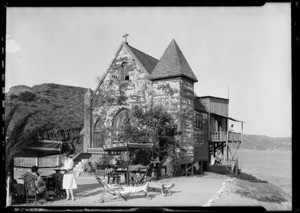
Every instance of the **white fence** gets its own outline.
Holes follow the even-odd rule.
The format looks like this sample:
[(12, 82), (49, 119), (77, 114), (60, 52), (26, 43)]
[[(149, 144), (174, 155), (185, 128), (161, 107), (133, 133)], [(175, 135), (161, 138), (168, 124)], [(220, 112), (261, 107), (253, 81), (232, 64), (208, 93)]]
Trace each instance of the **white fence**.
[(212, 142), (226, 142), (227, 140), (230, 141), (241, 141), (241, 133), (237, 133), (225, 131), (215, 131), (211, 133), (211, 138)]

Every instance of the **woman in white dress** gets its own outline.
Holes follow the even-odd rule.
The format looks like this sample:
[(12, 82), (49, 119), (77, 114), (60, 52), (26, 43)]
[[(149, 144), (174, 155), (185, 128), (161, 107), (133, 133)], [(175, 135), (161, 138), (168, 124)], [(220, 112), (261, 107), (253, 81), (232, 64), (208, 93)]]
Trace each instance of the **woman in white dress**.
[(73, 189), (76, 189), (77, 187), (76, 180), (75, 182), (75, 177), (73, 171), (74, 163), (73, 159), (69, 157), (69, 153), (67, 152), (65, 152), (64, 155), (64, 166), (65, 172), (63, 178), (63, 189), (67, 190), (66, 191), (67, 198), (65, 199), (68, 200), (70, 199), (69, 194), (71, 194), (71, 199), (74, 201)]

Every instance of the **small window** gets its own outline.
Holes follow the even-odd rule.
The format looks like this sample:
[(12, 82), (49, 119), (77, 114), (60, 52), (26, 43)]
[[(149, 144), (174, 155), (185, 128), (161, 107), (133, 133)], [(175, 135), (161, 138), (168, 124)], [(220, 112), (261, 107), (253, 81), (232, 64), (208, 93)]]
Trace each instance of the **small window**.
[(126, 66), (127, 62), (122, 62), (120, 69), (120, 81), (129, 81), (129, 72), (127, 68), (126, 70)]
[(200, 128), (204, 127), (203, 126), (203, 116), (200, 114), (196, 114), (195, 127)]

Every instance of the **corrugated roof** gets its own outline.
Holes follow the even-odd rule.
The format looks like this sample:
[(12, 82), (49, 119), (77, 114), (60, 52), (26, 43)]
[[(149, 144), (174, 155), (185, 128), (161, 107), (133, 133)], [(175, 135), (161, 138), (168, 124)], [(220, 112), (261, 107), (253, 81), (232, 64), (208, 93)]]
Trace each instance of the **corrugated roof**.
[(127, 44), (127, 45), (140, 62), (149, 73), (150, 74), (151, 74), (154, 68), (158, 62), (158, 60), (151, 56), (143, 52), (142, 52)]
[(197, 95), (196, 94), (195, 92), (194, 94), (194, 109), (197, 111), (206, 112), (206, 113), (208, 112), (205, 107), (200, 100), (199, 100)]
[(150, 79), (154, 80), (159, 79), (161, 79), (173, 77), (185, 77), (195, 82), (197, 82), (198, 81), (196, 77), (184, 56), (179, 47), (174, 39), (173, 39), (158, 62), (150, 76)]

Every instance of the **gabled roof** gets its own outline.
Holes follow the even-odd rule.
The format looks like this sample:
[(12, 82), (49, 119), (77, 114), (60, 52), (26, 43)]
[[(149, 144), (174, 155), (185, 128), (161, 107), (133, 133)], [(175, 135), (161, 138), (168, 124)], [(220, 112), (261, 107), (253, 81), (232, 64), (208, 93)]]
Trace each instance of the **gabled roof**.
[(148, 72), (150, 74), (151, 74), (154, 68), (158, 62), (158, 60), (147, 54), (139, 50), (138, 50), (131, 46), (127, 44), (127, 45), (135, 56)]
[(185, 77), (195, 82), (197, 82), (198, 81), (196, 77), (184, 56), (179, 47), (174, 39), (173, 39), (167, 48), (152, 72), (150, 76), (150, 80), (155, 80), (168, 78), (175, 77)]
[(197, 111), (206, 112), (206, 113), (208, 112), (204, 105), (202, 103), (199, 99), (197, 95), (196, 94), (195, 92), (194, 94), (194, 109)]
[(103, 81), (107, 74), (115, 59), (118, 55), (122, 48), (124, 46), (137, 61), (136, 62), (142, 66), (142, 70), (143, 69), (150, 74), (151, 74), (158, 61), (158, 60), (147, 54), (142, 52), (143, 51), (138, 50), (131, 46), (129, 46), (127, 42), (122, 42), (112, 60), (105, 73), (100, 80), (95, 91), (92, 96), (91, 99), (92, 100), (96, 94), (100, 87)]

